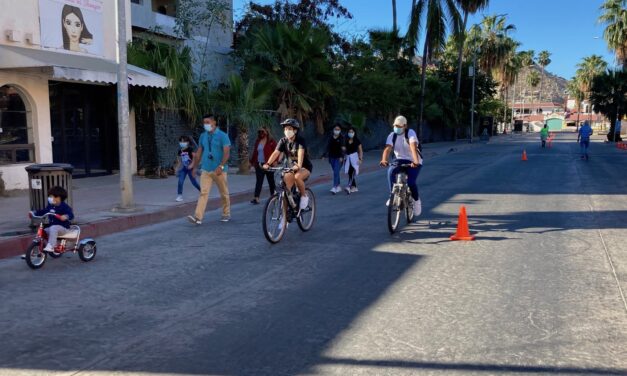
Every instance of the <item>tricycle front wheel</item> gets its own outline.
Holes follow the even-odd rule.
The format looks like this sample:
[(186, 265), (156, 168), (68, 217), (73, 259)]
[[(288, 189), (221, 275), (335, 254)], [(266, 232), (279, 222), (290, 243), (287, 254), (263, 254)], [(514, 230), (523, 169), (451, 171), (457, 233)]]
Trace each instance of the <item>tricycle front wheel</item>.
[(43, 251), (43, 243), (37, 242), (33, 242), (29, 247), (26, 252), (25, 257), (26, 262), (29, 267), (33, 269), (37, 269), (41, 268), (44, 264), (46, 260), (47, 256), (46, 252)]

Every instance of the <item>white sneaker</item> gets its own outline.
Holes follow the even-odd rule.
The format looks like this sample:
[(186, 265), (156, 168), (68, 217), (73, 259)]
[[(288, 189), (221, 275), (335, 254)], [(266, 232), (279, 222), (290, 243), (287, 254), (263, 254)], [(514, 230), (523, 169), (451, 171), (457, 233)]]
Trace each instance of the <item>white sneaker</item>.
[(350, 192), (352, 193), (359, 192), (359, 189), (356, 187), (351, 187)]
[(309, 203), (309, 197), (307, 196), (302, 196), (300, 200), (300, 210), (303, 210), (307, 208)]
[(389, 207), (390, 205), (390, 199), (387, 200), (385, 205), (387, 206), (385, 207)]
[(45, 248), (42, 250), (45, 252), (54, 252), (54, 248), (51, 244), (47, 244)]
[(421, 200), (419, 199), (418, 201), (414, 202), (414, 209), (413, 207), (414, 216), (417, 217), (421, 215), (422, 209)]
[(336, 187), (332, 187), (330, 191), (331, 193), (336, 194), (337, 192), (337, 191)]
[(346, 187), (345, 190), (347, 194), (353, 193), (352, 192), (352, 191), (350, 187)]
[(182, 202), (183, 200), (183, 196), (181, 195), (179, 195), (177, 196), (175, 201), (178, 202)]

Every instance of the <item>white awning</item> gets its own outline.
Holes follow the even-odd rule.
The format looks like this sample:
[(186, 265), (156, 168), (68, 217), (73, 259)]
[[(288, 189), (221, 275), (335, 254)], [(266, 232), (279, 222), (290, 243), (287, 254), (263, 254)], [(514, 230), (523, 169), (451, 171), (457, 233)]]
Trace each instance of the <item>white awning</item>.
[[(10, 46), (0, 46), (0, 69), (25, 69), (40, 68), (51, 75), (51, 79), (106, 84), (117, 84), (117, 63), (111, 60), (71, 53), (64, 53), (41, 49), (35, 49)], [(128, 64), (128, 84), (135, 86), (166, 88), (170, 85), (167, 78), (156, 73)]]

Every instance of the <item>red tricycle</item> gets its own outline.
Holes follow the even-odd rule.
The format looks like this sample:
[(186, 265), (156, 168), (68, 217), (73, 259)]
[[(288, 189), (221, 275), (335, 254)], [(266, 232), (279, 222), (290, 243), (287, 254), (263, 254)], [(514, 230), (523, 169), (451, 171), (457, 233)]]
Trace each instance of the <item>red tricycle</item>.
[(44, 225), (45, 219), (49, 216), (53, 216), (61, 220), (61, 215), (49, 212), (41, 216), (36, 216), (31, 212), (30, 217), (41, 219), (36, 236), (27, 250), (25, 254), (25, 260), (29, 267), (33, 269), (38, 269), (42, 267), (46, 261), (48, 254), (53, 258), (59, 258), (63, 254), (67, 252), (77, 253), (82, 261), (87, 262), (93, 260), (96, 254), (97, 249), (95, 240), (91, 238), (80, 239), (81, 230), (79, 226), (75, 225), (71, 226), (68, 232), (57, 237), (57, 243), (53, 251), (44, 251), (48, 238)]

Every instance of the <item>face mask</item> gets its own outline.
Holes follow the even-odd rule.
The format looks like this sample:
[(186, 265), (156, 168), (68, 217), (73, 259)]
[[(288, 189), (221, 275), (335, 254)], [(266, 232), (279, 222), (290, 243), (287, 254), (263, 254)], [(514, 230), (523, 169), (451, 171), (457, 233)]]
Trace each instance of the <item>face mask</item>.
[(404, 128), (400, 128), (395, 126), (394, 129), (394, 133), (396, 133), (398, 135), (403, 134), (404, 130)]
[(50, 205), (54, 205), (54, 201), (53, 197), (48, 197), (48, 202)]
[(179, 144), (180, 148), (182, 148), (183, 149), (188, 147), (188, 143), (186, 142), (180, 142)]
[(341, 131), (337, 130), (334, 130), (333, 132), (335, 136), (339, 136)]
[(349, 132), (348, 135), (349, 138), (353, 138), (355, 135), (355, 133), (351, 132)]
[(287, 138), (291, 138), (294, 137), (295, 133), (295, 131), (293, 130), (285, 130), (284, 133)]
[(214, 132), (216, 128), (217, 127), (210, 124), (204, 124), (204, 129), (208, 132)]

